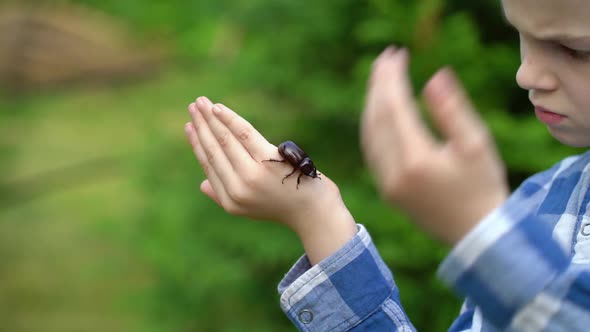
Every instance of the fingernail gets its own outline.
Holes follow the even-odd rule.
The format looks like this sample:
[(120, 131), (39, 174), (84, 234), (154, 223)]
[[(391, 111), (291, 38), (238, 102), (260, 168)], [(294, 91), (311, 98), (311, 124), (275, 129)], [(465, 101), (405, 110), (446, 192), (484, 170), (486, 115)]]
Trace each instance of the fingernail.
[(392, 54), (396, 51), (396, 47), (394, 45), (390, 45), (385, 49), (384, 53), (391, 54)]
[(429, 85), (429, 89), (434, 97), (439, 99), (448, 96), (449, 92), (453, 90), (453, 86), (455, 83), (452, 70), (447, 66), (439, 71), (436, 76)]
[(443, 76), (446, 82), (450, 84), (454, 84), (456, 80), (456, 76), (452, 68), (450, 67), (445, 67), (443, 70)]
[(194, 111), (195, 104), (194, 102), (190, 104), (189, 104), (188, 109), (189, 113), (192, 113), (190, 114), (194, 113), (195, 109)]
[(184, 129), (187, 134), (189, 134), (192, 130), (192, 123), (189, 122), (185, 124)]
[(218, 105), (214, 105), (212, 109), (213, 113), (218, 114), (220, 114), (222, 110), (222, 108)]
[(206, 104), (207, 98), (203, 96), (200, 97), (196, 99), (198, 100), (196, 101), (199, 107), (206, 107)]

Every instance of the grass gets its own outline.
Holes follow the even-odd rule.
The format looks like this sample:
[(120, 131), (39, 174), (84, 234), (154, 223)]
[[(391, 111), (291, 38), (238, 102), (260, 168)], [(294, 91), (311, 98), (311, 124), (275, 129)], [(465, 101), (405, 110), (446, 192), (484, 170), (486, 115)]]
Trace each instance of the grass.
[(132, 162), (143, 156), (157, 137), (166, 136), (185, 144), (182, 128), (187, 119), (186, 105), (199, 94), (211, 93), (213, 80), (216, 92), (223, 91), (224, 82), (201, 73), (172, 68), (145, 82), (114, 86), (95, 86), (47, 92), (1, 103), (6, 106), (0, 115), (0, 169), (3, 175), (0, 179), (0, 296), (0, 318), (5, 329), (12, 331), (119, 331), (150, 330), (137, 303), (152, 283), (149, 268), (117, 234), (122, 229), (134, 229), (134, 213), (144, 205), (143, 194), (134, 179)]

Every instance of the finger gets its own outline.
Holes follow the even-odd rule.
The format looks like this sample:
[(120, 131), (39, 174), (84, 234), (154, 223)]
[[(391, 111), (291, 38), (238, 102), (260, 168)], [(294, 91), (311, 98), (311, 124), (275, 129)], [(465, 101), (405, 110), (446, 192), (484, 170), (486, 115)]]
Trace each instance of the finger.
[(399, 50), (396, 46), (392, 45), (391, 45), (381, 52), (377, 58), (373, 61), (371, 73), (369, 79), (369, 85), (370, 87), (373, 83), (377, 72), (376, 67), (385, 59), (387, 58), (392, 54)]
[(374, 70), (374, 82), (369, 94), (367, 105), (367, 120), (376, 123), (376, 127), (382, 127), (385, 135), (392, 135), (400, 154), (412, 156), (418, 151), (429, 148), (433, 140), (420, 117), (408, 74), (409, 56), (406, 48), (394, 52), (389, 51), (379, 61)]
[(246, 170), (255, 165), (255, 162), (244, 146), (243, 146), (233, 134), (213, 113), (213, 109), (221, 107), (221, 104), (213, 105), (210, 100), (205, 97), (201, 97), (197, 99), (196, 103), (200, 112), (201, 112), (213, 134), (224, 151), (233, 168), (240, 174), (241, 174)]
[(210, 184), (210, 186), (213, 190), (215, 192), (216, 202), (220, 203), (223, 197), (227, 196), (224, 186), (222, 182), (219, 178), (215, 171), (209, 164), (205, 153), (203, 150), (193, 124), (194, 123), (190, 122), (185, 125), (185, 132), (190, 143), (193, 149), (195, 155), (197, 159), (204, 171)]
[[(377, 157), (382, 158), (385, 156), (392, 156), (396, 158), (399, 153), (399, 149), (396, 143), (399, 141), (397, 132), (392, 129), (391, 118), (391, 114), (385, 110), (375, 108), (384, 107), (377, 102), (369, 100), (361, 117), (361, 144), (365, 152), (369, 152), (366, 157)], [(388, 153), (383, 153), (385, 147)], [(369, 96), (369, 99), (376, 98)]]
[(269, 154), (276, 154), (277, 147), (271, 144), (247, 121), (232, 110), (224, 105), (218, 104), (220, 106), (213, 109), (215, 115), (232, 133), (244, 147), (254, 160), (259, 161), (266, 159), (268, 159)]
[(481, 138), (482, 134), (487, 135), (487, 129), (477, 114), (464, 89), (451, 69), (446, 68), (437, 72), (427, 84), (424, 90), (425, 99), (433, 115), (436, 125), (443, 135), (448, 139), (463, 145), (467, 144)]
[(395, 173), (395, 168), (400, 165), (395, 160), (400, 160), (399, 155), (399, 149), (396, 144), (397, 139), (397, 135), (391, 131), (391, 128), (383, 127), (383, 121), (373, 121), (365, 112), (361, 121), (361, 146), (364, 158), (368, 166), (375, 174), (378, 178), (382, 178), (389, 173)]
[(392, 81), (390, 91), (391, 97), (390, 112), (393, 124), (400, 140), (403, 156), (414, 155), (418, 152), (427, 149), (432, 142), (432, 138), (421, 118), (414, 94), (408, 71), (409, 63), (409, 55), (407, 49), (400, 49), (397, 54), (390, 54), (388, 60), (392, 62), (392, 77), (397, 81)]
[[(388, 66), (388, 60), (397, 50), (393, 45), (385, 49), (373, 62), (366, 102), (365, 109), (361, 117), (361, 143), (362, 149), (369, 166), (373, 167), (377, 167), (381, 165), (393, 165), (389, 159), (394, 158), (398, 158), (399, 149), (396, 143), (399, 141), (397, 131), (392, 130), (392, 124), (393, 118), (388, 106), (389, 102), (386, 100), (391, 97), (389, 93), (390, 66)], [(382, 173), (378, 168), (373, 170)], [(382, 153), (386, 151), (389, 153)]]
[(199, 145), (203, 150), (207, 162), (217, 175), (226, 189), (236, 184), (237, 175), (219, 143), (211, 131), (201, 112), (198, 111), (194, 112), (194, 108), (190, 109), (193, 121), (200, 144)]

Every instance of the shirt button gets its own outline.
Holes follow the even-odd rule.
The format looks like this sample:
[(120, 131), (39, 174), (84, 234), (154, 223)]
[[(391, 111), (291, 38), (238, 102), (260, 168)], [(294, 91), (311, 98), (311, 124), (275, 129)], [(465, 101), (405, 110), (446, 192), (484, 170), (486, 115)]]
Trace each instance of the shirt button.
[(312, 322), (313, 320), (313, 313), (311, 310), (307, 309), (304, 309), (299, 312), (298, 317), (299, 321), (303, 323), (304, 324), (308, 324)]
[(585, 236), (586, 236), (590, 235), (590, 224), (586, 224), (582, 226), (582, 229), (581, 234)]

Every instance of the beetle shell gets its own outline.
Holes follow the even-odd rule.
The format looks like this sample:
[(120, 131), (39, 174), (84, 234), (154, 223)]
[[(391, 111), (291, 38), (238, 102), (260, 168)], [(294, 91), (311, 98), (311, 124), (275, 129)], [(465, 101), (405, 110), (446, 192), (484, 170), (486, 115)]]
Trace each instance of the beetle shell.
[(313, 178), (318, 177), (316, 168), (313, 162), (305, 152), (298, 146), (294, 142), (290, 141), (285, 141), (279, 145), (279, 153), (294, 167), (299, 170), (304, 174)]
[(302, 163), (304, 159), (309, 158), (307, 154), (298, 146), (294, 142), (290, 141), (285, 141), (279, 145), (278, 149), (280, 154), (293, 166), (299, 168), (300, 164)]
[(279, 145), (278, 150), (279, 153), (285, 160), (268, 159), (263, 161), (280, 162), (287, 162), (293, 166), (293, 171), (285, 176), (282, 181), (284, 184), (284, 180), (292, 175), (299, 169), (300, 173), (297, 179), (297, 184), (296, 188), (298, 188), (302, 174), (313, 178), (317, 178), (321, 180), (320, 175), (313, 162), (303, 150), (292, 141), (285, 141)]

